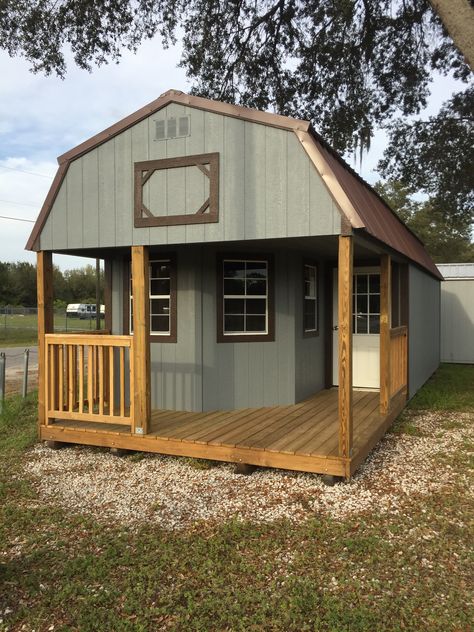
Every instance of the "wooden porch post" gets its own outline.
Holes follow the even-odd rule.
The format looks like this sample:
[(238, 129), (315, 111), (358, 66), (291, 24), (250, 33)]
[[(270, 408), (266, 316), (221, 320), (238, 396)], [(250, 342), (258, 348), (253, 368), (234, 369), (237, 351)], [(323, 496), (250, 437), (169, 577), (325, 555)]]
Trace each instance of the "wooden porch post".
[(52, 252), (39, 251), (37, 254), (37, 297), (38, 319), (38, 422), (40, 426), (47, 424), (46, 397), (46, 389), (48, 388), (46, 372), (46, 355), (45, 334), (53, 332), (53, 277)]
[(132, 246), (132, 281), (133, 303), (133, 368), (134, 374), (133, 378), (134, 386), (134, 419), (132, 423), (132, 431), (136, 434), (147, 434), (149, 421), (151, 414), (150, 381), (150, 326), (149, 303), (149, 261), (148, 246)]
[(384, 414), (388, 413), (390, 408), (390, 381), (391, 377), (390, 354), (390, 332), (391, 300), (391, 259), (388, 254), (381, 255), (380, 270), (380, 412)]
[[(338, 405), (339, 417), (339, 456), (349, 460), (352, 452), (353, 430), (352, 383), (352, 305), (353, 283), (353, 236), (340, 236), (339, 238), (338, 265), (338, 348), (339, 370)], [(346, 476), (350, 476), (350, 463), (346, 461)]]

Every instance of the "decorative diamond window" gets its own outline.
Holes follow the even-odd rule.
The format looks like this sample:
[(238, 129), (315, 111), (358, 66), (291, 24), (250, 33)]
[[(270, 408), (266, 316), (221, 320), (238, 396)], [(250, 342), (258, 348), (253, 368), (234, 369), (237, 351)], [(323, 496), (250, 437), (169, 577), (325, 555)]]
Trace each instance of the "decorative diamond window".
[[(204, 154), (139, 162), (135, 163), (135, 180), (134, 225), (138, 227), (166, 226), (218, 222), (219, 182), (219, 153)], [(192, 201), (191, 209), (183, 208), (188, 199)]]

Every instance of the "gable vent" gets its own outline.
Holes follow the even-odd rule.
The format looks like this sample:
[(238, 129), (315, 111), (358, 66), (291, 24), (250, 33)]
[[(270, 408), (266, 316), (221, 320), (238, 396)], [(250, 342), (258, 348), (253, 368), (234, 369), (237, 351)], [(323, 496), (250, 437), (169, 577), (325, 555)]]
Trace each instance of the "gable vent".
[(155, 125), (155, 140), (164, 140), (183, 137), (190, 135), (190, 116), (183, 116), (178, 118), (172, 117), (165, 119), (157, 119), (154, 121)]

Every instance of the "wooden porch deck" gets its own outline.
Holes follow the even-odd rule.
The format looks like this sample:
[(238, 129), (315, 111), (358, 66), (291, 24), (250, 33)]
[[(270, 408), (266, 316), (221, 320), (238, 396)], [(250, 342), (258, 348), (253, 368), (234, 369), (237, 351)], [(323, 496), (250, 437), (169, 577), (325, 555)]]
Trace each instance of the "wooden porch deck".
[(380, 413), (380, 396), (378, 392), (354, 391), (353, 396), (353, 450), (349, 464), (338, 455), (339, 439), (338, 392), (336, 388), (320, 392), (296, 405), (198, 413), (161, 410), (153, 410), (148, 435), (131, 435), (130, 426), (120, 424), (65, 420), (57, 420), (41, 428), (41, 439), (145, 451), (173, 455), (194, 457), (342, 476), (352, 474), (374, 446), (403, 407), (404, 399), (399, 397), (387, 416)]

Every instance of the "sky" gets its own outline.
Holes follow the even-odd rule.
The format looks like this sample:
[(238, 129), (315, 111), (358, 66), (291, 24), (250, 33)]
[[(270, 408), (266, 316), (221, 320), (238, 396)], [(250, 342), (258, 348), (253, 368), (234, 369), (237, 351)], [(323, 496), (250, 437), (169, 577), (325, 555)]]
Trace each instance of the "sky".
[[(71, 62), (65, 79), (31, 73), (27, 62), (20, 58), (10, 58), (4, 51), (0, 52), (0, 215), (30, 220), (36, 219), (57, 168), (56, 157), (151, 101), (169, 89), (188, 91), (190, 86), (183, 69), (177, 67), (181, 51), (179, 43), (174, 47), (163, 51), (158, 39), (145, 42), (135, 54), (124, 51), (120, 64), (104, 65), (89, 72), (79, 69)], [(35, 261), (35, 254), (25, 251), (24, 247), (33, 226), (28, 222), (0, 219), (0, 261)], [(349, 159), (352, 165), (368, 182), (373, 183), (378, 179), (374, 168), (382, 154), (387, 141), (386, 135), (379, 130), (373, 139), (370, 152), (363, 157), (362, 165)], [(424, 116), (436, 113), (441, 105), (458, 86), (453, 80), (443, 78), (435, 80), (430, 101)], [(55, 255), (53, 261), (63, 269), (79, 267), (93, 261), (83, 258)]]

